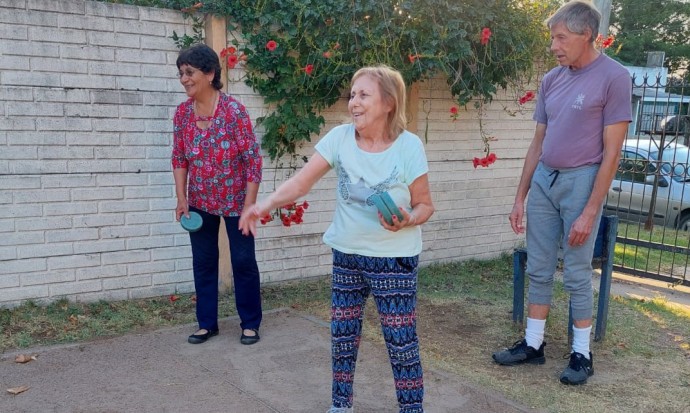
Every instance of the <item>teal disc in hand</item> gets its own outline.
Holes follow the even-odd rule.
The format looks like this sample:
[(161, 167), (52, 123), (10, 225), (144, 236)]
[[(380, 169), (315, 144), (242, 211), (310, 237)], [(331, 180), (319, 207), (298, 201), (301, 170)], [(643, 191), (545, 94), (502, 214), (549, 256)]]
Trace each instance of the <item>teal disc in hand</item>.
[(399, 222), (403, 221), (403, 216), (399, 209), (388, 192), (384, 192), (380, 194), (381, 198), (386, 206), (389, 210), (391, 214), (393, 214), (397, 216)]
[(189, 219), (183, 214), (180, 219), (180, 223), (183, 228), (184, 229), (190, 232), (194, 232), (199, 230), (202, 227), (203, 221), (200, 215), (194, 211), (189, 211)]
[(389, 225), (393, 224), (392, 220), (392, 216), (389, 210), (386, 206), (383, 200), (379, 194), (376, 194), (371, 197), (372, 202), (374, 203), (378, 210), (382, 215), (384, 219)]

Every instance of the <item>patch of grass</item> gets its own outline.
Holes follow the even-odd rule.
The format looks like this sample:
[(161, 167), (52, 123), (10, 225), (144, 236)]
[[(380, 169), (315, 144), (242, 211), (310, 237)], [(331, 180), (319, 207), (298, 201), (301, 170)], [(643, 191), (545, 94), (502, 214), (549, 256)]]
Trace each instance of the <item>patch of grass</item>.
[[(42, 306), (30, 301), (16, 308), (10, 309), (0, 309), (0, 353), (14, 349), (61, 343), (77, 342), (101, 337), (116, 336), (140, 330), (147, 330), (170, 326), (195, 322), (195, 301), (193, 294), (177, 294), (174, 300), (169, 296), (146, 299), (111, 302), (77, 303), (63, 299), (46, 306)], [(330, 283), (324, 279), (265, 286), (262, 290), (265, 309), (284, 307), (292, 307), (301, 311), (316, 312), (327, 317), (330, 312)], [(236, 314), (233, 294), (221, 294), (219, 305), (219, 317), (227, 317)]]
[(320, 278), (269, 285), (262, 288), (263, 309), (272, 309), (284, 307), (289, 307), (299, 311), (311, 314), (329, 321), (331, 304), (330, 278), (326, 277), (320, 277)]
[[(659, 272), (685, 279), (686, 269), (690, 263), (690, 256), (682, 253), (678, 253), (645, 247), (616, 243), (614, 258), (614, 264), (644, 271)], [(645, 230), (642, 224), (620, 222), (617, 236), (671, 246), (686, 248), (690, 247), (690, 240), (688, 233), (661, 226), (655, 226), (652, 231)]]
[(290, 307), (297, 309), (307, 309), (313, 307), (321, 307), (325, 301), (330, 309), (330, 279), (323, 277), (300, 281), (291, 281), (278, 284), (270, 284), (262, 288), (262, 298), (264, 302), (264, 306), (271, 308)]
[(471, 295), (475, 298), (490, 301), (512, 299), (512, 295), (507, 298), (503, 293), (506, 288), (512, 288), (512, 278), (506, 278), (506, 268), (512, 267), (512, 257), (506, 254), (495, 260), (487, 261), (469, 260), (459, 263), (436, 265), (419, 269), (418, 286), (420, 296), (429, 298), (433, 300), (456, 299), (458, 294)]
[(162, 297), (150, 299), (112, 302), (76, 303), (63, 299), (46, 306), (40, 306), (32, 302), (28, 302), (16, 308), (0, 310), (0, 351), (16, 348), (87, 340), (99, 337), (119, 335), (142, 329), (149, 329), (194, 321), (194, 303), (190, 295), (179, 295), (177, 300), (173, 301), (168, 297)]

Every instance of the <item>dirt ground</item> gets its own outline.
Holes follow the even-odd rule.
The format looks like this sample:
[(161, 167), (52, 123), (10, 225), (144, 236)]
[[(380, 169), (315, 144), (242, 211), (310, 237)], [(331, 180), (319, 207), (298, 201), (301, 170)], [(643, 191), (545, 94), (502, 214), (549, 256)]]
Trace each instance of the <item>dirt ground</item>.
[[(491, 352), (511, 345), (523, 335), (523, 327), (512, 323), (510, 312), (491, 302), (478, 299), (469, 299), (463, 302), (434, 302), (421, 298), (418, 303), (418, 332), (425, 364), (455, 373), (471, 382), (496, 389), (515, 401), (540, 410), (551, 412), (636, 412), (690, 413), (690, 353), (682, 344), (688, 342), (688, 337), (682, 337), (670, 330), (656, 337), (654, 346), (657, 350), (641, 356), (627, 348), (626, 340), (617, 334), (615, 322), (610, 322), (606, 340), (592, 345), (595, 374), (585, 386), (563, 386), (558, 380), (560, 373), (567, 364), (569, 352), (566, 326), (547, 325), (546, 364), (539, 366), (528, 365), (515, 367), (497, 366), (491, 359)], [(364, 334), (371, 339), (378, 340), (383, 346), (374, 302), (369, 302), (366, 309)], [(502, 319), (506, 322), (495, 322)]]

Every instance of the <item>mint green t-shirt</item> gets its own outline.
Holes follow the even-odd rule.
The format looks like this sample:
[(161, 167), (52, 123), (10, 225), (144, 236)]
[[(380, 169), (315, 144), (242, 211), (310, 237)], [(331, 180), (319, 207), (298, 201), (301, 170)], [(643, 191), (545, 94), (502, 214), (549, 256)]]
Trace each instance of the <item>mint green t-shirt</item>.
[(333, 220), (323, 237), (324, 243), (340, 252), (375, 257), (405, 257), (418, 255), (422, 249), (421, 230), (419, 226), (408, 227), (396, 232), (389, 231), (383, 228), (379, 221), (377, 208), (371, 200), (372, 195), (387, 191), (398, 206), (405, 207), (409, 212), (411, 198), (409, 186), (414, 180), (428, 172), (428, 167), (423, 144), (417, 136), (407, 131), (403, 131), (389, 148), (382, 152), (372, 153), (364, 151), (357, 146), (355, 138), (355, 128), (351, 123), (334, 128), (321, 139), (314, 148), (330, 164), (337, 174), (336, 207)]

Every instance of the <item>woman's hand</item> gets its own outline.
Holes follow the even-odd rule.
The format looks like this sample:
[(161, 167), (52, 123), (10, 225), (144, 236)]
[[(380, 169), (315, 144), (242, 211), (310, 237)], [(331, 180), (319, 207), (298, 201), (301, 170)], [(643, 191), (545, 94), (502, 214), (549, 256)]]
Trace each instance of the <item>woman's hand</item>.
[(175, 213), (176, 211), (176, 221), (180, 221), (181, 217), (183, 214), (187, 217), (189, 217), (189, 206), (186, 199), (182, 199), (178, 198)]
[(259, 219), (267, 214), (266, 210), (261, 208), (260, 204), (253, 204), (255, 205), (246, 206), (243, 210), (239, 222), (239, 229), (243, 235), (247, 236), (250, 234), (255, 237), (257, 233), (256, 227), (258, 226), (256, 224)]
[(379, 220), (382, 226), (389, 231), (396, 232), (404, 228), (416, 225), (416, 216), (411, 212), (408, 213), (405, 208), (398, 207), (399, 210), (403, 216), (403, 220), (399, 220), (396, 214), (392, 214), (392, 225), (388, 224), (380, 212), (378, 214)]

